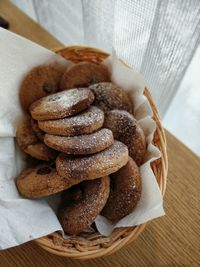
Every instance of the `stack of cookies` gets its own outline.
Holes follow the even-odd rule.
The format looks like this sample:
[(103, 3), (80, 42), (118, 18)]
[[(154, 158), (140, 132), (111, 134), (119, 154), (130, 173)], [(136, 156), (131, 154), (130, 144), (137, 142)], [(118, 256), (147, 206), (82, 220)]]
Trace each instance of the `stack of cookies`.
[(42, 197), (63, 191), (58, 216), (64, 231), (69, 234), (78, 234), (89, 227), (100, 213), (108, 219), (115, 222), (132, 212), (140, 199), (141, 191), (141, 180), (138, 166), (143, 162), (146, 149), (146, 144), (144, 134), (136, 119), (132, 115), (133, 109), (131, 100), (125, 91), (111, 82), (109, 72), (105, 66), (84, 62), (72, 66), (66, 70), (58, 64), (50, 65), (43, 65), (35, 68), (28, 73), (22, 82), (20, 90), (20, 103), (26, 114), (26, 119), (19, 124), (16, 135), (18, 144), (25, 153), (38, 160), (37, 164), (26, 169), (17, 177), (16, 184), (21, 195), (28, 198)]

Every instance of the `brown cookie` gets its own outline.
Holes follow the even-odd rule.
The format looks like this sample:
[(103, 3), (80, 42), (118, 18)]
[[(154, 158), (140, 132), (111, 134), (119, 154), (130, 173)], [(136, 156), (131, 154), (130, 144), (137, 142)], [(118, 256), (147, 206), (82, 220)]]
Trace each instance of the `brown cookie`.
[(38, 124), (40, 128), (41, 129), (45, 132), (49, 134), (64, 136), (74, 136), (78, 135), (91, 133), (102, 127), (104, 120), (104, 114), (102, 110), (96, 107), (93, 106), (88, 109), (74, 116), (67, 118), (56, 120), (39, 121)]
[(44, 140), (45, 144), (50, 147), (56, 150), (63, 152), (67, 154), (82, 155), (93, 154), (101, 151), (111, 146), (114, 142), (112, 131), (104, 128), (99, 130), (98, 131), (87, 135), (83, 135), (71, 137), (67, 137), (51, 135), (46, 134)]
[(57, 64), (51, 65), (41, 65), (36, 67), (29, 71), (27, 75), (24, 78), (21, 84), (20, 88), (19, 97), (22, 108), (26, 111), (28, 111), (30, 105), (34, 102), (40, 98), (56, 92), (58, 91), (59, 87), (59, 83), (62, 75), (64, 71), (64, 67), (61, 65)]
[(133, 211), (137, 204), (141, 196), (141, 188), (142, 190), (141, 179), (139, 169), (133, 159), (130, 157), (128, 163), (122, 168), (115, 173), (111, 174), (110, 177), (111, 181), (111, 185), (109, 197), (107, 202), (101, 214), (111, 221), (117, 221), (129, 214)]
[(45, 120), (58, 119), (70, 116), (78, 113), (84, 110), (90, 106), (94, 100), (94, 96), (90, 89), (84, 88), (80, 88), (78, 89), (73, 89), (61, 92), (51, 95), (42, 98), (33, 103), (30, 107), (30, 111), (32, 116), (35, 120)]
[(16, 139), (18, 144), (23, 151), (30, 145), (34, 145), (34, 144), (38, 143), (38, 139), (32, 129), (30, 121), (30, 118), (25, 118), (24, 120), (19, 123), (16, 132)]
[(58, 217), (64, 231), (69, 234), (77, 234), (81, 232), (85, 229), (89, 227), (103, 208), (108, 198), (109, 192), (109, 177), (105, 175), (105, 177), (93, 180), (94, 181), (85, 181), (76, 186), (71, 188), (65, 192), (66, 196), (65, 201), (61, 207)]
[(40, 129), (38, 125), (38, 121), (35, 120), (31, 118), (31, 126), (33, 131), (39, 140), (43, 142), (44, 140), (44, 138), (45, 132), (44, 132)]
[(123, 89), (112, 83), (108, 82), (104, 82), (96, 84), (90, 86), (89, 89), (91, 89), (95, 96), (94, 106), (95, 105), (99, 107), (104, 111), (106, 112), (110, 110), (116, 109), (125, 110), (131, 113), (132, 111), (132, 103), (127, 93)]
[(60, 177), (57, 172), (55, 168), (56, 167), (51, 164), (40, 164), (40, 165), (26, 169), (17, 177), (16, 182), (17, 187), (21, 195), (25, 197), (32, 198), (47, 196), (64, 190), (68, 188), (72, 185), (69, 180), (68, 180), (64, 177)]
[(58, 152), (48, 147), (38, 139), (32, 129), (31, 125), (30, 118), (26, 118), (19, 124), (16, 132), (16, 136), (17, 142), (21, 149), (28, 154), (37, 159), (42, 160), (48, 161), (56, 158)]
[(90, 180), (105, 176), (115, 172), (125, 165), (128, 160), (128, 150), (126, 146), (121, 142), (115, 141), (113, 145), (106, 149), (102, 151), (92, 155), (76, 157), (68, 156), (66, 154), (62, 153), (57, 157), (56, 162), (56, 168), (59, 174), (60, 175), (77, 183), (86, 180)]
[(120, 141), (127, 145), (127, 146), (129, 150), (129, 155), (134, 159), (138, 166), (140, 166), (143, 162), (146, 150), (146, 143), (144, 134), (142, 129), (136, 120), (133, 116), (133, 115), (125, 111), (119, 110), (113, 110), (108, 112), (106, 117), (105, 118), (104, 126), (112, 131), (115, 139)]
[(60, 89), (63, 90), (69, 89), (71, 88), (88, 87), (89, 85), (97, 83), (102, 82), (110, 81), (110, 74), (107, 68), (103, 65), (102, 64), (98, 65), (93, 63), (86, 62), (82, 62), (77, 64), (76, 64), (67, 69), (63, 75), (60, 84)]
[(30, 145), (26, 148), (24, 149), (24, 153), (25, 152), (31, 156), (37, 159), (45, 161), (49, 161), (53, 160), (57, 157), (58, 153), (58, 152), (45, 145), (45, 144), (40, 142), (36, 144)]

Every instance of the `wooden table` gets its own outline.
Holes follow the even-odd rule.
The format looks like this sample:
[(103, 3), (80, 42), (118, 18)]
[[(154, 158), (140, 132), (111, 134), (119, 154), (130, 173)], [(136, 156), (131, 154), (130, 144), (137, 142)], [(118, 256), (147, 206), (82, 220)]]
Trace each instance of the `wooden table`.
[[(84, 261), (73, 260), (60, 257), (50, 254), (38, 247), (33, 241), (26, 244), (0, 252), (0, 265), (1, 267), (58, 266), (69, 266), (71, 267), (86, 266), (90, 267), (95, 266), (135, 266), (140, 267), (149, 266), (160, 266), (164, 267), (179, 266), (181, 267), (186, 266), (191, 267), (200, 266), (200, 204), (199, 200), (200, 178), (200, 159), (172, 135), (167, 132), (169, 167), (167, 189), (164, 201), (166, 216), (157, 219), (148, 224), (146, 229), (135, 242), (127, 246), (113, 255), (103, 258), (82, 262)], [(63, 45), (61, 43), (9, 2), (5, 0), (0, 0), (0, 15), (3, 15), (10, 22), (11, 30), (49, 49)]]

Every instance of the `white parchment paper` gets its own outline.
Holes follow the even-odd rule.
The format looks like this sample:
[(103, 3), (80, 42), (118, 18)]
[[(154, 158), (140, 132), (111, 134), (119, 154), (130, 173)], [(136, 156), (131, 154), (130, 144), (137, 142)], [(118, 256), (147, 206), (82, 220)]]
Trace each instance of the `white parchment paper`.
[[(52, 208), (46, 198), (34, 200), (24, 199), (19, 195), (15, 186), (15, 178), (25, 166), (23, 155), (18, 149), (15, 143), (16, 124), (23, 117), (23, 113), (20, 107), (18, 99), (19, 89), (19, 85), (24, 75), (33, 67), (47, 62), (58, 61), (66, 65), (71, 64), (59, 56), (48, 50), (36, 44), (6, 30), (0, 28), (0, 249), (9, 248), (51, 233), (58, 230), (62, 231), (61, 226)], [(144, 83), (141, 77), (132, 70), (124, 66), (114, 54), (103, 63), (108, 66), (112, 73), (112, 81), (121, 86), (129, 93), (134, 103), (135, 109), (134, 115), (139, 121), (144, 131), (148, 144), (147, 153), (145, 162), (140, 168), (142, 179), (142, 196), (140, 201), (134, 212), (124, 218), (114, 225), (101, 216), (98, 216), (95, 221), (98, 229), (101, 233), (107, 235), (111, 233), (113, 227), (137, 225), (157, 217), (164, 215), (162, 196), (150, 166), (150, 162), (159, 157), (160, 153), (156, 147), (151, 144), (156, 125), (151, 118), (152, 112), (149, 103), (143, 95)]]

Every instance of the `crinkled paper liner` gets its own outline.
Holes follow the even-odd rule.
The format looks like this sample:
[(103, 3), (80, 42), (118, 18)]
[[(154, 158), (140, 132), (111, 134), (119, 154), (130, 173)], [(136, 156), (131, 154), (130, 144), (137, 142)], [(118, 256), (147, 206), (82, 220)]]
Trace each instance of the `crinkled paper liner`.
[[(18, 98), (20, 82), (26, 73), (32, 68), (40, 64), (53, 62), (57, 61), (67, 66), (72, 64), (50, 51), (36, 44), (6, 30), (0, 29), (0, 58), (1, 62), (0, 67), (0, 249), (8, 248), (46, 235), (59, 230), (63, 232), (60, 224), (56, 216), (55, 212), (59, 198), (59, 194), (46, 198), (34, 200), (25, 199), (20, 196), (16, 188), (15, 183), (16, 177), (25, 166), (24, 154), (16, 147), (15, 138), (16, 126), (19, 120), (23, 117), (23, 113), (20, 107)], [(113, 224), (103, 217), (99, 215), (95, 221), (98, 231), (104, 235), (109, 235), (114, 227), (124, 227), (138, 225), (160, 216), (164, 215), (162, 196), (155, 177), (150, 166), (151, 162), (160, 157), (160, 152), (152, 143), (156, 125), (152, 118), (152, 111), (149, 103), (143, 93), (145, 85), (141, 76), (132, 69), (127, 68), (116, 56), (114, 51), (111, 56), (103, 62), (110, 70), (112, 74), (112, 81), (126, 90), (132, 99), (134, 106), (134, 115), (139, 122), (144, 131), (148, 145), (144, 164), (140, 167), (140, 171), (142, 179), (142, 193), (141, 198), (137, 206), (133, 212), (115, 224)]]

